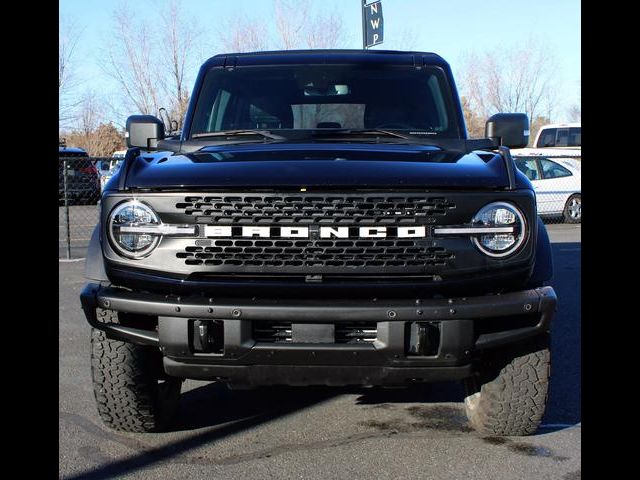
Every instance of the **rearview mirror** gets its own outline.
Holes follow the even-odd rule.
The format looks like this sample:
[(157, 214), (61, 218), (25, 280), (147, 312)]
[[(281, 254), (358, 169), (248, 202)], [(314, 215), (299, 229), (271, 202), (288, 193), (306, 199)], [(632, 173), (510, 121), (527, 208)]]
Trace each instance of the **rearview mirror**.
[(126, 122), (126, 131), (125, 135), (128, 148), (137, 147), (146, 150), (153, 150), (157, 149), (157, 141), (164, 139), (165, 134), (163, 122), (155, 116), (149, 115), (134, 115), (129, 117)]
[(506, 146), (510, 148), (523, 148), (527, 146), (529, 139), (529, 120), (527, 115), (523, 113), (499, 113), (491, 116), (486, 123), (485, 130), (485, 137), (490, 138), (497, 146)]
[(338, 96), (347, 95), (351, 92), (349, 86), (344, 84), (317, 85), (310, 83), (304, 86), (304, 96)]

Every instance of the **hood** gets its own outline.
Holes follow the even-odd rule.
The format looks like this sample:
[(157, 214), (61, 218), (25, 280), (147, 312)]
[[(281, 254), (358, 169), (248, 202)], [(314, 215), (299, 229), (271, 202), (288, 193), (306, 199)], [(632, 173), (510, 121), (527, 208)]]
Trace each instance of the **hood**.
[[(161, 152), (136, 158), (127, 175), (126, 187), (136, 189), (197, 189), (201, 188), (264, 189), (313, 187), (386, 188), (466, 188), (479, 189), (500, 188), (509, 185), (506, 169), (500, 156), (489, 152), (464, 153), (456, 151), (446, 151), (434, 146), (386, 144), (317, 144), (253, 144), (207, 147), (194, 153), (180, 154)], [(527, 182), (522, 175), (517, 175), (517, 188), (526, 187)]]

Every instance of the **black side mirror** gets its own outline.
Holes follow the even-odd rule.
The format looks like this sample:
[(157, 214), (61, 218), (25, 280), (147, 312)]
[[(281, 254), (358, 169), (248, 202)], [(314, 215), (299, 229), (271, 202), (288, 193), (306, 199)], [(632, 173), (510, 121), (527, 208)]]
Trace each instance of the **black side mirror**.
[(128, 117), (126, 123), (126, 142), (128, 148), (137, 147), (146, 150), (156, 150), (158, 141), (164, 139), (165, 135), (163, 122), (155, 116), (149, 115), (135, 115)]
[(490, 138), (498, 146), (506, 146), (510, 148), (523, 148), (527, 146), (529, 139), (529, 120), (527, 115), (522, 113), (499, 113), (491, 116), (486, 123), (485, 130), (485, 137)]

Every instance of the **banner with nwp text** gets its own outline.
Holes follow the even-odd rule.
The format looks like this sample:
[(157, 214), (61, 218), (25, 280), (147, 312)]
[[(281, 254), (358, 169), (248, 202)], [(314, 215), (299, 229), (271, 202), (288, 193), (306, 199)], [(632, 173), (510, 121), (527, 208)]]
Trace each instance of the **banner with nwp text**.
[(382, 43), (384, 38), (383, 27), (383, 17), (381, 0), (373, 3), (363, 5), (364, 49)]

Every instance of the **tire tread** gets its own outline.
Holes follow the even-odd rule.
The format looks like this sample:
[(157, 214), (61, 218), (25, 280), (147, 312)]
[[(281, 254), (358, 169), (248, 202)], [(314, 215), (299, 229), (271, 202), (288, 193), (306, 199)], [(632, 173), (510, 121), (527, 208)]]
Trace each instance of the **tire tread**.
[[(181, 384), (180, 379), (166, 379), (164, 388), (158, 385), (157, 363), (160, 358), (154, 347), (147, 347), (107, 338), (103, 330), (91, 329), (91, 372), (95, 398), (99, 415), (106, 425), (116, 430), (131, 432), (150, 432), (163, 430), (177, 409)], [(107, 313), (104, 320), (118, 312)], [(165, 391), (165, 395), (161, 395), (161, 391)]]
[(483, 434), (493, 435), (514, 436), (529, 435), (535, 433), (542, 420), (547, 399), (550, 374), (550, 353), (547, 345), (542, 348), (517, 356), (500, 369), (497, 377), (482, 384), (479, 390), (465, 399), (465, 406), (470, 423), (478, 431)]

